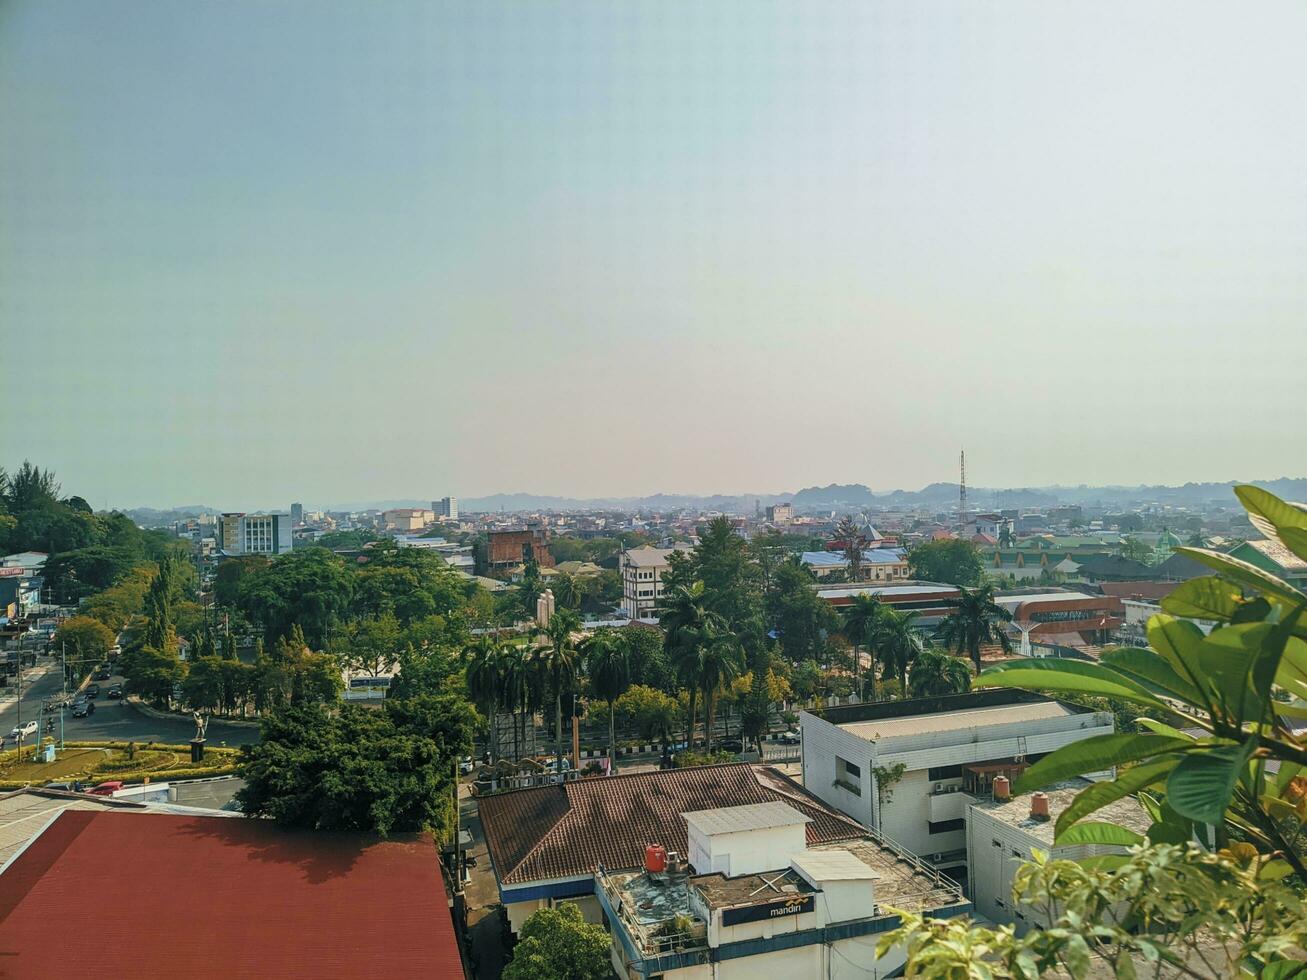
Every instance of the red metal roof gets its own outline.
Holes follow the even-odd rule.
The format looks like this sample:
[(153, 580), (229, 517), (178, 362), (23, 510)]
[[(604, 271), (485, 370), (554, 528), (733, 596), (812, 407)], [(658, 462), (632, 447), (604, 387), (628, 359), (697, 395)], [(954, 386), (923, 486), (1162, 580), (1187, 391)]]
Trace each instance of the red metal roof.
[(562, 785), (520, 790), (482, 798), (479, 810), (490, 854), (501, 883), (509, 885), (590, 875), (600, 863), (611, 869), (638, 867), (643, 862), (645, 845), (655, 843), (685, 854), (688, 844), (683, 812), (769, 802), (785, 802), (813, 820), (805, 826), (809, 845), (861, 838), (867, 831), (854, 821), (831, 810), (780, 771), (770, 767), (737, 763), (568, 781)]
[(367, 976), (420, 977), (453, 980), (464, 976), (435, 846), (428, 836), (378, 841), (356, 835), (284, 831), (267, 821), (94, 811), (65, 811), (23, 851), (0, 877), (0, 976), (6, 978), (48, 977), (67, 961), (72, 924), (76, 924), (78, 956), (97, 973), (138, 978), (349, 978)]

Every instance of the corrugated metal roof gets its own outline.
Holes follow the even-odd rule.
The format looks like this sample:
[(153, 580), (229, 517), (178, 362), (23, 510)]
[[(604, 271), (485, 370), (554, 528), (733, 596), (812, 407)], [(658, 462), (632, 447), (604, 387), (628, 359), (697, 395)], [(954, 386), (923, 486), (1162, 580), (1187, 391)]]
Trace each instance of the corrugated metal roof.
[(769, 829), (811, 823), (810, 818), (782, 802), (763, 803), (724, 807), (688, 812), (681, 814), (688, 825), (707, 835)]

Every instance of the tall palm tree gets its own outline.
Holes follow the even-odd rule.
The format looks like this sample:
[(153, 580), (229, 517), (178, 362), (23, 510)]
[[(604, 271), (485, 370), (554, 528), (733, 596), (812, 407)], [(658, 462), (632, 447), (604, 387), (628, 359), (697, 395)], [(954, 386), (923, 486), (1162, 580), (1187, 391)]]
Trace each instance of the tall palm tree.
[(920, 614), (914, 611), (900, 611), (887, 607), (884, 615), (875, 626), (873, 639), (886, 670), (892, 670), (898, 677), (901, 689), (906, 697), (908, 667), (914, 662), (924, 648), (924, 642), (915, 624)]
[(617, 767), (615, 744), (615, 701), (631, 687), (630, 647), (624, 635), (612, 630), (600, 630), (583, 642), (581, 648), (586, 657), (586, 665), (593, 693), (609, 703), (609, 747), (610, 773), (616, 773)]
[(858, 523), (851, 515), (847, 515), (837, 523), (835, 530), (836, 538), (843, 542), (842, 552), (849, 564), (850, 581), (855, 582), (861, 581), (861, 569), (863, 554), (867, 544), (866, 538), (862, 533)]
[(709, 609), (705, 599), (705, 591), (703, 582), (696, 582), (689, 586), (680, 586), (664, 597), (664, 603), (660, 613), (660, 623), (665, 631), (664, 648), (682, 686), (688, 690), (689, 696), (687, 731), (687, 749), (693, 746), (696, 717), (697, 696), (701, 686), (703, 649), (713, 637), (727, 632), (724, 619), (717, 613)]
[(715, 707), (717, 695), (721, 688), (733, 681), (744, 672), (744, 658), (743, 651), (735, 635), (727, 631), (711, 631), (701, 646), (698, 661), (698, 678), (705, 705), (706, 739), (705, 750), (710, 753), (712, 748)]
[(488, 723), (488, 748), (492, 763), (498, 756), (498, 738), (497, 717), (503, 686), (503, 649), (493, 637), (486, 635), (477, 638), (464, 652), (466, 662), (465, 673), (468, 690), (474, 702), (485, 710)]
[(876, 697), (876, 653), (871, 644), (879, 624), (888, 611), (887, 607), (874, 596), (857, 595), (847, 608), (844, 624), (844, 633), (853, 647), (855, 678), (859, 699), (863, 699), (861, 659), (858, 648), (860, 644), (867, 645), (870, 659), (869, 668), (872, 698)]
[(959, 587), (960, 597), (952, 603), (956, 609), (940, 626), (939, 635), (947, 647), (960, 654), (969, 653), (976, 675), (981, 671), (980, 651), (983, 645), (996, 644), (1006, 653), (1012, 653), (1012, 644), (1003, 626), (1012, 620), (1012, 614), (994, 602), (994, 586), (987, 584), (973, 588)]
[(970, 673), (962, 659), (938, 648), (930, 648), (922, 651), (912, 664), (910, 684), (911, 697), (933, 697), (965, 692), (968, 688)]
[(528, 706), (531, 665), (525, 648), (516, 644), (504, 646), (501, 664), (501, 692), (504, 706), (512, 713), (513, 733), (513, 757), (515, 762), (520, 760), (523, 722)]
[(579, 618), (572, 610), (558, 610), (551, 616), (547, 625), (539, 632), (547, 643), (537, 651), (536, 661), (554, 694), (555, 704), (555, 732), (557, 771), (562, 773), (562, 700), (565, 691), (570, 692), (575, 685), (581, 662), (579, 651), (571, 636), (580, 626)]

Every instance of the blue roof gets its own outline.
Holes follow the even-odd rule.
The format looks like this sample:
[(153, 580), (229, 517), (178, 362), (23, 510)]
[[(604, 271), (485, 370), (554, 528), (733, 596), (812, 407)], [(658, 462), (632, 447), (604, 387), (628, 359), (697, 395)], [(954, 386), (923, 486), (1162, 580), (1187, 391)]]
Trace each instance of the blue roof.
[[(819, 568), (846, 568), (848, 563), (841, 552), (820, 551), (818, 552), (802, 552), (800, 556), (802, 562), (806, 565)], [(882, 548), (863, 551), (863, 564), (867, 565), (899, 563), (904, 559), (904, 549), (894, 548)]]

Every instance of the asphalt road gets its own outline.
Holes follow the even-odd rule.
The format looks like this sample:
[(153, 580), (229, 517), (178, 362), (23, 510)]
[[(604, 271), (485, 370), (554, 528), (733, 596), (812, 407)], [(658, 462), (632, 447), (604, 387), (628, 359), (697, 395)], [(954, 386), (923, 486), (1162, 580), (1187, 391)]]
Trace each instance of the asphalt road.
[[(97, 681), (103, 693), (95, 700), (96, 711), (88, 718), (73, 718), (70, 709), (63, 712), (64, 740), (71, 741), (111, 740), (186, 744), (194, 735), (194, 724), (189, 718), (159, 719), (151, 717), (124, 701), (108, 699), (104, 694), (112, 683), (122, 683), (123, 677), (116, 675), (109, 680)], [(60, 672), (57, 668), (23, 686), (22, 720), (38, 719), (44, 722), (40, 712), (43, 702), (62, 690)], [(233, 746), (258, 742), (258, 728), (231, 725), (214, 718), (209, 724), (207, 734), (208, 744), (217, 747), (224, 745)], [(6, 735), (18, 722), (17, 700), (11, 696), (0, 704), (0, 734)], [(54, 712), (55, 731), (58, 735), (59, 714)], [(9, 691), (16, 690), (15, 682), (11, 677)]]

